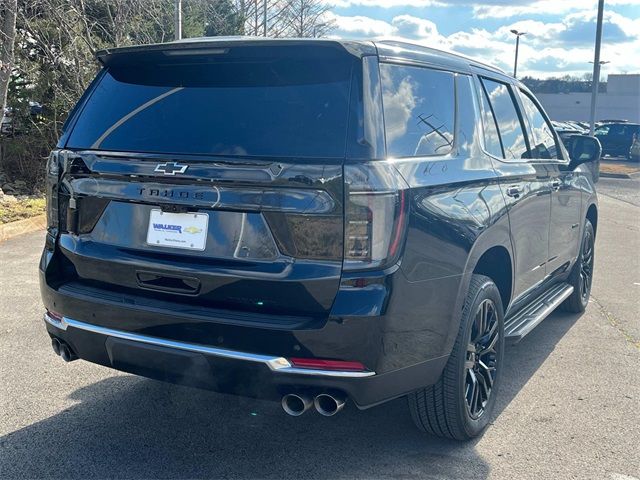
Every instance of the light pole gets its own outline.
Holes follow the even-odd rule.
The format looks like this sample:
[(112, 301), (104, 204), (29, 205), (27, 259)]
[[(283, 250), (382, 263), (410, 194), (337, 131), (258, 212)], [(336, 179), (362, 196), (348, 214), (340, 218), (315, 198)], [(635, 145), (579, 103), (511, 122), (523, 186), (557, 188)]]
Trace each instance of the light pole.
[(263, 5), (263, 36), (267, 38), (268, 28), (268, 5), (267, 0), (264, 0)]
[(519, 50), (519, 41), (520, 37), (527, 34), (527, 32), (520, 32), (517, 30), (513, 29), (509, 31), (514, 34), (516, 37), (515, 59), (514, 64), (514, 71), (513, 76), (516, 77), (517, 73), (518, 56)]
[(313, 38), (317, 38), (317, 30), (329, 24), (326, 22), (324, 23), (322, 23), (314, 25), (312, 31), (312, 36)]
[(595, 48), (593, 66), (593, 75), (592, 90), (590, 112), (590, 124), (589, 135), (593, 137), (595, 129), (596, 105), (597, 98), (599, 87), (600, 68), (602, 64), (600, 60), (600, 56), (602, 33), (603, 18), (604, 4), (604, 0), (599, 0), (598, 5), (597, 26), (596, 31)]
[(182, 4), (182, 0), (175, 0), (175, 7), (174, 16), (175, 26), (174, 30), (175, 36), (175, 40), (180, 40), (182, 37), (182, 10), (181, 8)]
[[(598, 75), (598, 86), (597, 90), (599, 90), (599, 79), (602, 65), (604, 65), (610, 63), (610, 61), (604, 61), (600, 60), (599, 62)], [(594, 62), (592, 61), (590, 61), (587, 63), (594, 64)], [(596, 78), (592, 79), (592, 86), (594, 81), (595, 83), (595, 79)]]

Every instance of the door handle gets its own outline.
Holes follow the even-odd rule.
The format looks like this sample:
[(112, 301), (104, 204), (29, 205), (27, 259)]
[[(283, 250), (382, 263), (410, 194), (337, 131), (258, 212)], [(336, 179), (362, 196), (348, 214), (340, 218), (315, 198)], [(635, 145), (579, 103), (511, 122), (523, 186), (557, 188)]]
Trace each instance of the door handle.
[(507, 195), (514, 198), (518, 198), (523, 192), (523, 187), (519, 185), (513, 185), (508, 187), (507, 186), (506, 193)]

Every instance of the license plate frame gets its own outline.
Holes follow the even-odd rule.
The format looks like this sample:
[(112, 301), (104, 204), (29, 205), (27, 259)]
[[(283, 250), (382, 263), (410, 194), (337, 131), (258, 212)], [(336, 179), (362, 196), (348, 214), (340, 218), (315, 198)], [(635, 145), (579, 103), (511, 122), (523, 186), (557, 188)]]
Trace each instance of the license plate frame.
[(209, 215), (206, 213), (183, 213), (165, 212), (160, 209), (151, 209), (149, 215), (149, 219), (147, 231), (146, 242), (150, 246), (197, 251), (204, 251), (206, 247), (206, 243), (208, 234), (208, 225)]

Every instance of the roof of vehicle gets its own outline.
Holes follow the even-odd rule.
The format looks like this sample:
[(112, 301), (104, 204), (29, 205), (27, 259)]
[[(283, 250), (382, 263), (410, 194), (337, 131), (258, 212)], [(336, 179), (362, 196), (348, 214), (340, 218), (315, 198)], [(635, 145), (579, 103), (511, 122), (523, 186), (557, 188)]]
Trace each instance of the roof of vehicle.
[(627, 122), (627, 121), (622, 122), (616, 121), (612, 121), (614, 122), (602, 122), (597, 126), (600, 127), (609, 126), (613, 125), (634, 126), (640, 126), (640, 123)]
[(352, 54), (359, 56), (377, 54), (384, 59), (402, 59), (420, 63), (444, 66), (461, 71), (469, 71), (473, 67), (493, 72), (501, 75), (508, 76), (505, 72), (496, 67), (472, 59), (463, 55), (444, 51), (404, 41), (390, 40), (351, 40), (345, 39), (271, 38), (244, 36), (221, 37), (206, 37), (190, 38), (166, 43), (132, 46), (100, 50), (96, 54), (97, 59), (104, 65), (108, 65), (112, 58), (123, 55), (143, 52), (154, 51), (203, 49), (215, 47), (225, 47), (247, 45), (271, 45), (275, 44), (286, 45), (301, 45), (313, 43), (326, 46), (340, 46)]

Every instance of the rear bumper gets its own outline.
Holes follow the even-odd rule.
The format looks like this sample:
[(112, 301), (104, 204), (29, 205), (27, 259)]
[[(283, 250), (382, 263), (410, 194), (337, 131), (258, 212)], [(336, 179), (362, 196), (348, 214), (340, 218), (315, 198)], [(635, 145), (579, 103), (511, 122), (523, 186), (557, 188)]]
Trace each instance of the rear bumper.
[(235, 360), (263, 365), (273, 372), (300, 375), (307, 375), (335, 377), (359, 378), (373, 376), (376, 372), (366, 371), (343, 371), (295, 368), (286, 358), (281, 357), (236, 351), (191, 343), (160, 338), (102, 327), (64, 317), (60, 321), (45, 312), (44, 321), (58, 330), (66, 331), (70, 328), (96, 334), (105, 337), (129, 341), (138, 344), (154, 346), (179, 351), (205, 355), (213, 358)]
[(374, 372), (333, 371), (295, 368), (283, 357), (243, 352), (186, 342), (170, 340), (98, 326), (66, 317), (59, 320), (45, 313), (44, 319), (49, 336), (65, 341), (81, 359), (123, 371), (168, 382), (251, 397), (277, 400), (285, 393), (299, 389), (309, 389), (317, 391), (341, 391), (351, 398), (359, 408), (365, 408), (395, 398), (436, 380), (447, 361), (445, 357), (379, 375)]

